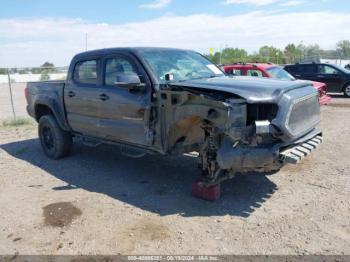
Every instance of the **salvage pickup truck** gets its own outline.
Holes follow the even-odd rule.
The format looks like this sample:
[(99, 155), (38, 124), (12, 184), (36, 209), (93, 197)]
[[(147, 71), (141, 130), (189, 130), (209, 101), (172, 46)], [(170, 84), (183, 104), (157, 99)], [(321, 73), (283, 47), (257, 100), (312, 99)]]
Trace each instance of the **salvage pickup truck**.
[(226, 76), (217, 66), (201, 55), (193, 51), (165, 48), (114, 48), (84, 52), (75, 56), (72, 60), (66, 81), (29, 82), (25, 90), (28, 112), (38, 123), (38, 132), (43, 151), (49, 158), (58, 159), (67, 155), (72, 145), (72, 138), (78, 138), (88, 145), (94, 146), (104, 143), (119, 145), (133, 156), (140, 156), (147, 153), (178, 154), (197, 152), (199, 166), (202, 171), (202, 182), (208, 187), (216, 185), (238, 173), (253, 171), (268, 172), (280, 169), (285, 163), (297, 163), (306, 156), (322, 142), (322, 134), (318, 126), (320, 119), (320, 111), (317, 90), (307, 82), (231, 76)]

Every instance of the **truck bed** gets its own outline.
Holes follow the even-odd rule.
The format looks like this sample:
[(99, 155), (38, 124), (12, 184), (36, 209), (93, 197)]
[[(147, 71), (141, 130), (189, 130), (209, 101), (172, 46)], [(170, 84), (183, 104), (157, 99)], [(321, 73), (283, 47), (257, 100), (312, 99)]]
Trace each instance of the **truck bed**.
[(64, 92), (65, 80), (56, 80), (52, 81), (46, 81), (28, 82), (26, 88), (27, 110), (32, 117), (36, 117), (35, 112), (38, 106), (43, 105), (47, 106), (51, 109), (58, 119), (63, 120), (62, 124), (67, 122), (65, 120), (64, 107)]

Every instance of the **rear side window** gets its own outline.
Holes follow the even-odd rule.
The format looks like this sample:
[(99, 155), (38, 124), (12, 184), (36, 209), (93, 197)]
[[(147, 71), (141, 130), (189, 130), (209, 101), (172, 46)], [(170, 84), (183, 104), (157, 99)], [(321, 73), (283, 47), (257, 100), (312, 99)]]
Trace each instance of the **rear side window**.
[(227, 72), (228, 75), (241, 76), (242, 74), (241, 70), (239, 69), (229, 69)]
[(260, 70), (250, 69), (248, 70), (247, 71), (247, 76), (258, 77), (263, 77), (263, 75), (261, 71)]
[(303, 74), (312, 74), (317, 72), (316, 67), (315, 65), (311, 64), (309, 65), (300, 65), (294, 66), (294, 71), (292, 72)]
[(86, 60), (88, 61), (83, 61), (79, 62), (75, 65), (74, 74), (74, 80), (79, 83), (86, 84), (97, 84), (97, 60)]
[(296, 70), (295, 66), (285, 66), (285, 68), (284, 69), (289, 72), (294, 73)]
[(316, 66), (314, 65), (305, 65), (302, 71), (308, 74), (316, 73)]

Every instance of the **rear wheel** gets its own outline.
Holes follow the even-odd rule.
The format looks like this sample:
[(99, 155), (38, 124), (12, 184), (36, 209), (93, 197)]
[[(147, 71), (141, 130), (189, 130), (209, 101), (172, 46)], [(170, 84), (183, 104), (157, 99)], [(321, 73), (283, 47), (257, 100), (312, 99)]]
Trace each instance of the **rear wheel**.
[(58, 159), (63, 157), (69, 154), (72, 144), (72, 137), (70, 133), (65, 131), (61, 129), (57, 123), (56, 119), (51, 115), (45, 115), (40, 118), (39, 123), (38, 130), (40, 142), (44, 152), (49, 158), (54, 159)]
[(347, 84), (344, 88), (344, 94), (346, 97), (350, 97), (350, 84)]

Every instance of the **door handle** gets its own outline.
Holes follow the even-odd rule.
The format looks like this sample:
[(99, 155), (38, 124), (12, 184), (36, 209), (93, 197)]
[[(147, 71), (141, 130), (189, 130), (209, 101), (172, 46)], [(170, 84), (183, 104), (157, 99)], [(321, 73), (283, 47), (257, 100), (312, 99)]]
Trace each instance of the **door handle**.
[(99, 97), (100, 100), (105, 101), (109, 99), (109, 96), (105, 94), (100, 94)]
[(68, 96), (72, 98), (73, 97), (75, 96), (75, 92), (71, 91), (69, 91), (68, 94)]

